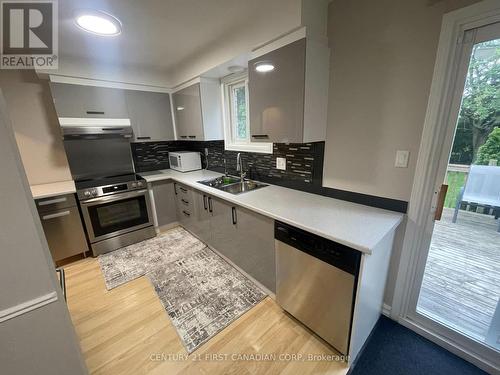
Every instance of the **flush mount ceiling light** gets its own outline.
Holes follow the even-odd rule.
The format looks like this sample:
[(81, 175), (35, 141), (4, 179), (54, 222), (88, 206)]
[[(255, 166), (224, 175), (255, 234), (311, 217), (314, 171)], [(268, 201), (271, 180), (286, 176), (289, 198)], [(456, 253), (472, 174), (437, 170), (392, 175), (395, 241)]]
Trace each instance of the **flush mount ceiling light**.
[(275, 69), (275, 66), (271, 63), (267, 61), (263, 61), (255, 63), (255, 69), (257, 72), (264, 73), (272, 71)]
[(75, 13), (75, 22), (77, 26), (86, 31), (90, 33), (102, 36), (115, 36), (121, 34), (121, 22), (115, 17), (106, 13), (101, 11), (89, 10), (82, 10)]
[(231, 73), (241, 73), (245, 71), (245, 67), (238, 65), (230, 65), (232, 66), (228, 66), (227, 70)]

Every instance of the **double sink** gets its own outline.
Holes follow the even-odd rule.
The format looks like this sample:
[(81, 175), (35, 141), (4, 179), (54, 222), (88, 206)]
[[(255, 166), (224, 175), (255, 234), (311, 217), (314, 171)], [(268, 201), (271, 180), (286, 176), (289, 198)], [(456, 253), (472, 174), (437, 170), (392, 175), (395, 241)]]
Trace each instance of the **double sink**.
[(264, 187), (268, 185), (251, 180), (242, 179), (237, 177), (229, 176), (223, 176), (207, 180), (199, 181), (197, 182), (204, 185), (215, 188), (219, 190), (233, 194), (238, 194), (258, 189)]

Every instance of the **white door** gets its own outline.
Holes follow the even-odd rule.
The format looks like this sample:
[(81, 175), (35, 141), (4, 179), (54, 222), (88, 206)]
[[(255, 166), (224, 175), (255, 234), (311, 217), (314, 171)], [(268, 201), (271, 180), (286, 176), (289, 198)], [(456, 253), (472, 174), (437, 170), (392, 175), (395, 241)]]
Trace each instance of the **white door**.
[(460, 38), (454, 60), (447, 63), (457, 63), (454, 76), (447, 79), (453, 82), (443, 136), (435, 181), (435, 195), (426, 219), (418, 247), (418, 257), (407, 303), (406, 318), (447, 340), (448, 345), (464, 348), (468, 353), (498, 368), (500, 361), (500, 127), (500, 22), (465, 31)]

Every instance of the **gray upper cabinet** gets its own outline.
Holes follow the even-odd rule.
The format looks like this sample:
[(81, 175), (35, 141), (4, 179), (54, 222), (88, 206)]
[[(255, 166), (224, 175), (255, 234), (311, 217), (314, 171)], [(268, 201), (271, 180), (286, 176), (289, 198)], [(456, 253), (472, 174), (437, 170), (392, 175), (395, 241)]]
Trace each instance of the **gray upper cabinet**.
[[(329, 50), (327, 46), (309, 39), (303, 38), (274, 50), (260, 55), (254, 58), (248, 62), (249, 81), (249, 95), (250, 127), (252, 142), (259, 142), (301, 143), (305, 142), (324, 141), (326, 137), (326, 129), (328, 98), (329, 70)], [(256, 67), (261, 63), (269, 63), (274, 66), (274, 70), (267, 72), (257, 72)]]
[(175, 140), (174, 134), (170, 101), (170, 96), (166, 93), (148, 92), (132, 90), (124, 90), (128, 112), (134, 132), (134, 140), (139, 141), (156, 141)]
[(183, 89), (173, 94), (173, 98), (177, 137), (181, 139), (203, 140), (203, 126), (201, 109), (200, 88), (200, 84), (198, 83)]
[(176, 131), (178, 140), (223, 140), (222, 109), (220, 87), (220, 81), (206, 78), (200, 78), (198, 82), (177, 91), (172, 94)]
[(70, 84), (51, 82), (50, 85), (53, 98), (58, 117), (81, 118), (129, 118), (124, 90), (111, 88), (89, 86)]
[(95, 118), (130, 119), (134, 134), (134, 141), (158, 141), (175, 140), (170, 100), (170, 95), (166, 93), (87, 86), (52, 82), (50, 86), (57, 113), (59, 118)]

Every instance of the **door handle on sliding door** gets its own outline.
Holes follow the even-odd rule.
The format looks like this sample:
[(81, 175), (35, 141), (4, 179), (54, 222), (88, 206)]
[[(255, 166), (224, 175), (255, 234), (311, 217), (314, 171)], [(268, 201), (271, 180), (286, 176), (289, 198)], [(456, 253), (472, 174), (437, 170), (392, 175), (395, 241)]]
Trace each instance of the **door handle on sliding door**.
[(446, 196), (448, 188), (448, 184), (442, 184), (439, 193), (436, 208), (434, 219), (436, 221), (442, 220), (441, 219), (442, 215)]

